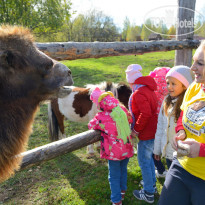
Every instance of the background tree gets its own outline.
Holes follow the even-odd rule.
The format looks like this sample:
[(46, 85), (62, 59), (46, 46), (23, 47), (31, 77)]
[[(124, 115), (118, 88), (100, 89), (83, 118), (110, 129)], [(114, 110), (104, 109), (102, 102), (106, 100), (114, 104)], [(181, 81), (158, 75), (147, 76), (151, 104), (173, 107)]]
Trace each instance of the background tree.
[(167, 33), (168, 34), (170, 38), (174, 38), (175, 36), (173, 35), (176, 35), (176, 28), (173, 24), (169, 29)]
[[(162, 34), (168, 34), (162, 36), (164, 39), (169, 38), (173, 38), (176, 34), (176, 30), (175, 26), (172, 26), (168, 29), (166, 25), (162, 22), (152, 22), (151, 19), (147, 19), (141, 26), (131, 25), (129, 18), (127, 16), (124, 20), (122, 31), (114, 24), (113, 19), (109, 16), (105, 15), (102, 11), (92, 10), (84, 14), (79, 14), (75, 19), (71, 19), (72, 14), (71, 11), (72, 0), (0, 0), (0, 23), (7, 23), (13, 25), (17, 24), (25, 26), (33, 30), (36, 37), (36, 41), (43, 42), (50, 41), (65, 41), (88, 42), (99, 41), (103, 42), (118, 41), (131, 41), (148, 40), (151, 33), (155, 32)], [(197, 23), (195, 30), (200, 27), (200, 28), (195, 34), (204, 38), (205, 21), (200, 14), (197, 18)], [(204, 13), (205, 7), (203, 7), (201, 13)]]
[(33, 30), (37, 35), (37, 36), (41, 35), (45, 35), (49, 36), (52, 33), (59, 31), (62, 27), (70, 19), (71, 13), (70, 15), (71, 4), (70, 0), (14, 0), (1, 0), (0, 9), (0, 22), (2, 23), (14, 25), (15, 24), (21, 25), (29, 28)]
[(205, 37), (205, 32), (204, 34), (205, 28), (205, 21), (199, 21), (196, 26), (195, 29), (196, 31), (193, 33), (201, 37)]
[(149, 37), (152, 32), (153, 31), (149, 30), (151, 28), (152, 24), (150, 19), (147, 19), (145, 23), (145, 25), (144, 23), (142, 27), (141, 38), (142, 40), (147, 41)]
[(75, 41), (79, 42), (86, 41), (85, 30), (87, 29), (87, 25), (84, 23), (86, 22), (85, 17), (81, 14), (82, 15), (78, 15), (70, 25), (71, 26), (73, 26), (68, 29), (69, 31), (70, 29), (70, 38), (69, 40)]
[(99, 41), (106, 42), (111, 41), (115, 41), (118, 39), (119, 33), (118, 35), (118, 30), (111, 17), (107, 16), (101, 11), (92, 10), (85, 15), (81, 14), (76, 17), (73, 21), (71, 21), (68, 28), (69, 32), (68, 37), (69, 35), (69, 40), (81, 42), (90, 41), (88, 42)]
[(129, 21), (128, 17), (126, 17), (123, 24), (123, 30), (121, 35), (121, 39), (122, 41), (126, 41), (127, 39), (127, 34), (131, 26), (130, 23), (130, 19)]
[(135, 41), (140, 40), (139, 36), (140, 38), (142, 28), (139, 26), (132, 26), (128, 28), (126, 39), (128, 41)]

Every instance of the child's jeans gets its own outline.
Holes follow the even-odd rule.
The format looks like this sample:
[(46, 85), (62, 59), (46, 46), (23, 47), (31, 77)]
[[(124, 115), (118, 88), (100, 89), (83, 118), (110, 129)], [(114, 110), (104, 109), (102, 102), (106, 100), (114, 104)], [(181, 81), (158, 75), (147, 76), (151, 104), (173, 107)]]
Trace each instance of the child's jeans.
[(115, 203), (120, 202), (122, 197), (121, 196), (121, 191), (126, 191), (127, 189), (127, 167), (129, 160), (129, 158), (119, 161), (108, 160), (108, 166), (109, 172), (108, 177), (110, 185), (111, 193), (111, 201)]
[(138, 162), (141, 169), (142, 175), (142, 176), (144, 183), (143, 187), (145, 191), (150, 193), (154, 193), (155, 191), (153, 186), (156, 184), (155, 169), (154, 161), (152, 156), (154, 147), (154, 139), (150, 139), (152, 140), (140, 140), (138, 144), (138, 155), (137, 153), (138, 158)]

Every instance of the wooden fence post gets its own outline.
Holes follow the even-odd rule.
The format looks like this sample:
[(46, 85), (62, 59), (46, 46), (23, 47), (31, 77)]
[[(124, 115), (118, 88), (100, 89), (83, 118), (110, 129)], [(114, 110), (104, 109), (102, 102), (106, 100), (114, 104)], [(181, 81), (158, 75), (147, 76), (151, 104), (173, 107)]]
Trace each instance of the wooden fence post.
[[(178, 14), (177, 18), (178, 22), (194, 22), (195, 6), (196, 0), (178, 0)], [(175, 53), (175, 65), (185, 65), (190, 67), (191, 66), (192, 58), (192, 49), (184, 49), (182, 50), (176, 50)], [(194, 30), (194, 26), (181, 26), (180, 24), (176, 24), (178, 25), (176, 30), (177, 40), (182, 40), (186, 39), (193, 40)], [(193, 12), (191, 11), (192, 9), (193, 11)], [(185, 35), (182, 34), (187, 34)]]

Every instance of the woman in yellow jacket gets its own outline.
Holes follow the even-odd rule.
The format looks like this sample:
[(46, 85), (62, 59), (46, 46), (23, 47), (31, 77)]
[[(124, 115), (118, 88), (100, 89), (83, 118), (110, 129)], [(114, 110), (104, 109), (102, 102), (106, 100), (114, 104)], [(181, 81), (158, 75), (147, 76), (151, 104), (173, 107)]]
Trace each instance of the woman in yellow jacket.
[[(161, 194), (159, 201), (159, 205), (198, 205), (205, 204), (205, 41), (202, 41), (199, 47), (196, 51), (193, 57), (194, 62), (191, 68), (195, 76), (195, 81), (190, 85), (185, 94), (181, 108), (182, 112), (180, 117), (177, 123), (176, 132), (177, 134), (174, 139), (173, 144), (173, 148), (177, 151), (178, 155), (177, 158), (175, 157), (167, 175)], [(179, 157), (179, 152), (181, 154)]]

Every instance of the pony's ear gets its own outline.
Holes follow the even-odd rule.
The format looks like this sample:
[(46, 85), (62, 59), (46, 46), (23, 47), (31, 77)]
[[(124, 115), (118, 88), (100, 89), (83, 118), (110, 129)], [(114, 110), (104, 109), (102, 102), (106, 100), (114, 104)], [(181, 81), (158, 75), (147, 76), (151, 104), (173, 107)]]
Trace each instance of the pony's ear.
[(9, 67), (13, 67), (13, 63), (14, 57), (13, 53), (11, 51), (7, 50), (8, 51), (4, 51), (0, 52), (0, 62), (3, 66), (8, 68)]

